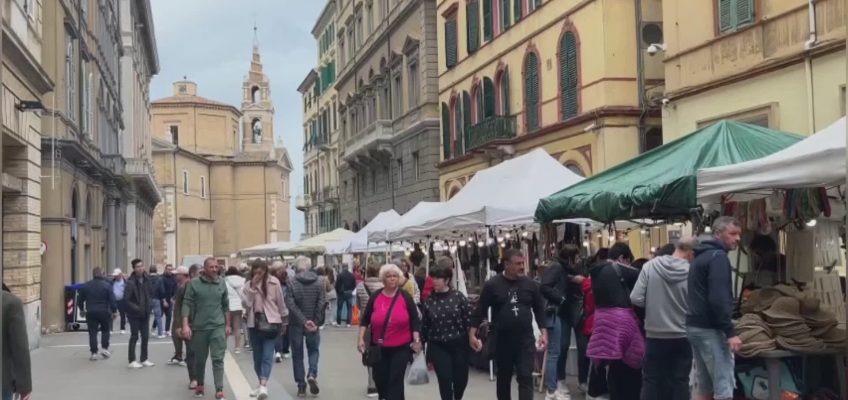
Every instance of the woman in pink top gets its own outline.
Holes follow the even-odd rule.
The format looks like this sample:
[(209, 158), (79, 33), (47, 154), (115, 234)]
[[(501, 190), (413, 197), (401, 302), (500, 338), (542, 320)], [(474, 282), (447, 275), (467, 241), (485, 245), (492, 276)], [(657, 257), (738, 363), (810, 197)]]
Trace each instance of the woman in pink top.
[(287, 324), (288, 310), (285, 304), (282, 286), (279, 280), (268, 272), (268, 267), (266, 262), (262, 260), (255, 260), (252, 265), (250, 282), (244, 285), (242, 291), (242, 301), (247, 314), (247, 320), (253, 352), (254, 368), (259, 381), (259, 388), (252, 393), (252, 397), (263, 400), (268, 397), (267, 381), (270, 375), (274, 357), (275, 346), (277, 339), (284, 331)]
[[(411, 360), (411, 351), (418, 353), (422, 348), (420, 340), (420, 318), (413, 298), (399, 287), (400, 278), (403, 273), (397, 265), (387, 264), (381, 267), (379, 275), (384, 289), (371, 297), (366, 308), (361, 316), (360, 323), (358, 349), (363, 354), (370, 344), (379, 345), (381, 350), (381, 360), (374, 368), (374, 378), (380, 399), (389, 400), (404, 400), (404, 375), (407, 365)], [(366, 343), (366, 329), (370, 326), (371, 334)]]

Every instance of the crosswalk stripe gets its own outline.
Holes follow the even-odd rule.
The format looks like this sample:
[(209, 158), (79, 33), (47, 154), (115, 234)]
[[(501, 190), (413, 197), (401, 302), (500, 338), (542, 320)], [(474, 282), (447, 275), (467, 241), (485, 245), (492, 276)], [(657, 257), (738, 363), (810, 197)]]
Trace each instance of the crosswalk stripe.
[(228, 350), (225, 354), (224, 365), (225, 375), (230, 387), (234, 394), (236, 400), (247, 400), (251, 399), (250, 394), (252, 388), (245, 375), (236, 361), (232, 356)]

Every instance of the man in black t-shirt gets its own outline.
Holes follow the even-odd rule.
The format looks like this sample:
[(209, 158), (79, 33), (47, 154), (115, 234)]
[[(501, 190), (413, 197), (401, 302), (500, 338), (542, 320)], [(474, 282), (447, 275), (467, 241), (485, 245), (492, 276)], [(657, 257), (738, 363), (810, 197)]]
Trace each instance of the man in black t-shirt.
[(495, 347), (489, 356), (494, 358), (497, 368), (497, 400), (511, 400), (511, 381), (514, 370), (519, 387), (519, 400), (531, 400), (533, 396), (532, 377), (536, 347), (532, 323), (534, 317), (541, 331), (538, 348), (545, 348), (548, 341), (544, 315), (545, 301), (541, 293), (538, 283), (523, 275), (525, 260), (524, 256), (519, 250), (509, 249), (503, 254), (504, 272), (485, 282), (479, 301), (479, 306), (472, 315), (469, 333), (470, 346), (476, 351), (481, 352), (483, 345), (476, 335), (477, 329), (491, 309), (491, 327), (488, 345)]

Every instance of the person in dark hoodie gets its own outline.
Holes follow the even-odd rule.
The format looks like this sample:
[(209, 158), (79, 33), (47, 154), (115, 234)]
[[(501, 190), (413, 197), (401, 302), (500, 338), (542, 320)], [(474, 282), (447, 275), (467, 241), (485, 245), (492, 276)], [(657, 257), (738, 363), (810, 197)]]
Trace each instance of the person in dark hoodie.
[(150, 296), (154, 319), (153, 318), (152, 329), (157, 329), (157, 337), (161, 339), (166, 337), (164, 333), (165, 329), (163, 321), (163, 307), (166, 301), (165, 296), (166, 296), (164, 284), (162, 276), (158, 272), (157, 265), (151, 265), (149, 268), (149, 277), (151, 285), (150, 290)]
[[(326, 297), (325, 284), (311, 268), (311, 259), (300, 256), (295, 261), (297, 273), (285, 295), (286, 306), (289, 310), (289, 320), (288, 331), (292, 355), (294, 378), (298, 387), (297, 397), (305, 397), (307, 384), (312, 395), (319, 395), (319, 389), (317, 380), (320, 338), (319, 327), (324, 324)], [(303, 354), (303, 344), (305, 340), (309, 364), (308, 376), (304, 373)]]
[[(131, 332), (128, 352), (129, 368), (136, 369), (156, 366), (148, 360), (148, 344), (150, 329), (149, 319), (152, 310), (151, 295), (151, 282), (146, 273), (142, 260), (136, 258), (130, 262), (133, 270), (131, 277), (127, 281), (124, 295)], [(136, 346), (140, 336), (141, 342), (141, 348), (140, 363), (136, 358)]]
[(686, 332), (686, 322), (689, 264), (694, 258), (694, 251), (698, 244), (696, 238), (682, 238), (676, 243), (673, 255), (661, 255), (644, 264), (630, 298), (633, 305), (645, 309), (646, 349), (643, 370), (642, 400), (690, 400), (689, 378), (692, 362), (692, 353)]
[(177, 287), (177, 280), (173, 270), (175, 270), (172, 264), (167, 264), (162, 278), (163, 293), (164, 297), (161, 302), (162, 306), (162, 311), (165, 321), (164, 329), (165, 331), (165, 336), (171, 336), (172, 317), (174, 305), (174, 300)]
[(547, 398), (554, 399), (569, 398), (569, 393), (567, 387), (559, 384), (558, 373), (558, 367), (561, 359), (567, 359), (573, 329), (577, 342), (578, 354), (583, 356), (579, 361), (579, 384), (585, 384), (588, 376), (588, 360), (584, 361), (588, 340), (580, 329), (580, 324), (583, 314), (583, 307), (581, 285), (585, 278), (576, 271), (577, 260), (580, 250), (576, 245), (566, 244), (560, 250), (557, 258), (543, 274), (541, 282), (541, 292), (549, 304), (547, 317), (549, 338), (545, 376), (545, 387), (547, 391)]
[(349, 328), (352, 321), (353, 298), (353, 294), (356, 288), (356, 280), (354, 275), (349, 270), (347, 265), (345, 263), (335, 282), (335, 288), (337, 296), (337, 311), (336, 320), (339, 325), (342, 325), (344, 320)]
[[(109, 351), (111, 323), (118, 311), (116, 299), (110, 283), (104, 276), (101, 267), (94, 267), (93, 272), (94, 278), (85, 284), (79, 294), (78, 305), (81, 312), (85, 314), (89, 336), (90, 354), (90, 361), (96, 361), (100, 355), (105, 359), (112, 355)], [(101, 347), (98, 351), (97, 340), (97, 334), (99, 330), (101, 334)]]
[(727, 252), (736, 249), (741, 239), (742, 227), (737, 219), (730, 217), (718, 217), (712, 227), (715, 239), (703, 242), (695, 251), (695, 259), (691, 265), (688, 280), (688, 291), (687, 336), (692, 347), (697, 372), (696, 379), (698, 391), (696, 399), (703, 400), (713, 399), (720, 400), (733, 398), (735, 382), (733, 353), (740, 349), (742, 342), (736, 334), (732, 320), (733, 303), (732, 286), (732, 270)]

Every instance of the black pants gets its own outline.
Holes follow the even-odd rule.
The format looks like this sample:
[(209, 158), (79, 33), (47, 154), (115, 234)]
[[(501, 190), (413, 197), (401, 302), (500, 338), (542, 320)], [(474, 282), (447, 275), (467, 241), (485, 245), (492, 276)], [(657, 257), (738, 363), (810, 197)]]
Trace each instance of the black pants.
[(111, 315), (108, 310), (97, 310), (95, 311), (89, 311), (86, 316), (89, 339), (90, 351), (92, 355), (98, 353), (97, 337), (97, 333), (101, 332), (101, 348), (108, 351), (110, 343)]
[(406, 369), (411, 359), (411, 351), (408, 345), (398, 347), (383, 347), (381, 361), (373, 369), (375, 382), (378, 392), (380, 400), (404, 400), (404, 381)]
[(609, 393), (607, 378), (607, 369), (606, 365), (599, 365), (591, 361), (588, 378), (588, 388), (587, 395), (594, 397), (600, 397)]
[(128, 356), (129, 363), (136, 361), (136, 344), (138, 341), (140, 335), (141, 343), (141, 357), (138, 361), (143, 362), (148, 360), (148, 343), (150, 330), (149, 315), (144, 317), (130, 316), (129, 320), (131, 331), (131, 335), (129, 343)]
[[(173, 300), (169, 300), (169, 302), (168, 307), (162, 306), (162, 312), (164, 316), (165, 320), (165, 331), (170, 331), (172, 324), (172, 314)], [(241, 333), (235, 332), (233, 334), (239, 334)]]
[(469, 347), (467, 338), (461, 338), (448, 342), (440, 342), (430, 341), (428, 347), (428, 355), (433, 364), (438, 381), (441, 400), (458, 400), (462, 399), (469, 379)]
[[(126, 328), (127, 320), (126, 308), (126, 304), (123, 300), (119, 300), (117, 303), (120, 320), (120, 330), (125, 332)], [(114, 330), (113, 328), (114, 320), (110, 319), (110, 330)]]
[(185, 345), (186, 347), (188, 343), (183, 339), (178, 337), (175, 333), (172, 337), (172, 341), (174, 346), (175, 351), (172, 359), (180, 360), (184, 360), (184, 355), (183, 350)]
[[(610, 400), (640, 400), (641, 386), (642, 381), (641, 370), (629, 367), (620, 360), (610, 362), (609, 367), (608, 376), (609, 396)], [(691, 367), (687, 368), (687, 376)]]
[(689, 376), (693, 359), (692, 350), (687, 338), (671, 339), (650, 339), (646, 340), (646, 349), (643, 373), (642, 400), (687, 400), (691, 398), (689, 387)]
[(496, 332), (495, 362), (497, 369), (497, 381), (496, 386), (497, 400), (511, 400), (511, 381), (514, 372), (518, 385), (518, 400), (532, 400), (533, 394), (532, 376), (535, 359), (535, 338), (531, 335), (519, 335), (501, 332)]

